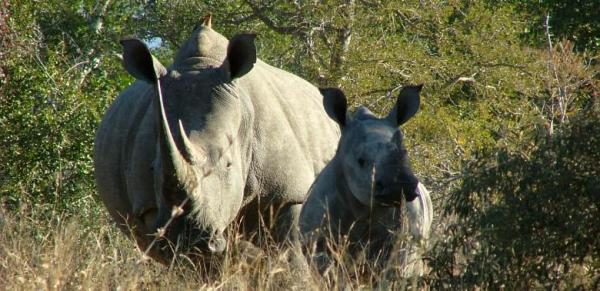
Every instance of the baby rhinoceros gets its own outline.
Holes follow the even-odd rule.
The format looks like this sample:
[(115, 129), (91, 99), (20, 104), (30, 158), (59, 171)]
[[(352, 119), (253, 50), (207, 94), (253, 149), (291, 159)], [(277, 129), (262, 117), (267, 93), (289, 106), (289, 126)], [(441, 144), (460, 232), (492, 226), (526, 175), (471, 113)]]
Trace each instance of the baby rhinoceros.
[[(354, 115), (347, 114), (347, 101), (343, 92), (334, 88), (320, 89), (325, 98), (323, 102), (328, 115), (340, 125), (342, 133), (336, 154), (312, 185), (300, 215), (299, 227), (307, 245), (315, 247), (314, 254), (326, 252), (328, 247), (344, 245), (352, 257), (365, 254), (369, 261), (375, 261), (380, 266), (388, 260), (398, 232), (402, 230), (402, 206), (406, 200), (409, 229), (412, 236), (419, 239), (428, 237), (432, 218), (432, 206), (428, 191), (419, 182), (411, 169), (401, 130), (397, 128), (413, 117), (419, 109), (421, 85), (403, 87), (393, 108), (386, 118), (378, 118), (365, 107), (359, 107)], [(421, 274), (420, 259), (415, 247), (410, 251), (404, 251), (403, 267), (405, 275)]]

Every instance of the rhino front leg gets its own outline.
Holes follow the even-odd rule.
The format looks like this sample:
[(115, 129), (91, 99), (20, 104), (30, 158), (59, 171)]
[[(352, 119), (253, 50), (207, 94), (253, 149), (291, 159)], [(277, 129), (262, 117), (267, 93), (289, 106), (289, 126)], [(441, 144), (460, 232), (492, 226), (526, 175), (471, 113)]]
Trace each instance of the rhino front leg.
[(281, 244), (289, 243), (294, 244), (300, 244), (300, 235), (298, 227), (298, 224), (300, 213), (302, 206), (301, 204), (287, 204), (280, 209), (278, 214), (274, 225), (276, 234), (276, 240)]
[[(296, 283), (300, 282), (308, 278), (309, 272), (308, 264), (303, 254), (298, 223), (302, 204), (289, 204), (282, 207), (280, 210), (275, 223), (276, 238), (281, 247), (287, 250), (287, 259)], [(302, 279), (299, 282), (298, 279)]]

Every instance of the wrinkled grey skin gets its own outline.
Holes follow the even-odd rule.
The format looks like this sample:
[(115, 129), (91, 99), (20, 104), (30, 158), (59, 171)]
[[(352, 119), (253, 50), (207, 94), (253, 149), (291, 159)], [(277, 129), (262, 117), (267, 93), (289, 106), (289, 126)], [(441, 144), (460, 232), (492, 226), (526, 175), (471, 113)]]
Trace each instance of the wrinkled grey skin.
[(352, 117), (346, 111), (346, 99), (343, 93), (336, 89), (322, 89), (326, 111), (342, 127), (342, 134), (336, 154), (312, 185), (307, 200), (302, 209), (299, 223), (300, 229), (308, 244), (316, 243), (316, 252), (326, 251), (325, 240), (330, 238), (339, 243), (349, 243), (351, 253), (355, 254), (365, 249), (370, 258), (386, 258), (393, 246), (395, 231), (402, 229), (401, 207), (406, 199), (411, 233), (418, 238), (427, 238), (431, 222), (431, 202), (428, 191), (418, 182), (410, 167), (407, 151), (403, 143), (403, 136), (398, 126), (410, 119), (418, 111), (421, 86), (407, 86), (401, 91), (396, 104), (387, 117), (379, 119), (364, 107), (360, 107)]
[[(271, 208), (279, 210), (274, 228), (276, 239), (283, 242), (288, 238), (298, 239), (290, 230), (297, 221), (301, 205), (312, 182), (333, 155), (340, 131), (322, 108), (323, 98), (318, 89), (300, 78), (256, 59), (254, 35), (241, 34), (230, 41), (204, 24), (180, 48), (171, 67), (167, 69), (151, 56), (146, 46), (138, 39), (122, 40), (124, 67), (138, 80), (118, 96), (104, 117), (96, 135), (94, 160), (97, 185), (101, 197), (111, 215), (126, 234), (131, 233), (142, 250), (146, 249), (158, 227), (164, 226), (171, 214), (171, 208), (188, 198), (183, 217), (178, 218), (168, 227), (166, 237), (185, 252), (198, 252), (203, 255), (220, 254), (226, 247), (225, 229), (238, 218), (243, 224), (242, 231), (251, 232), (257, 229), (260, 215)], [(166, 245), (167, 240), (163, 240), (149, 254), (161, 262), (168, 262), (174, 253)]]

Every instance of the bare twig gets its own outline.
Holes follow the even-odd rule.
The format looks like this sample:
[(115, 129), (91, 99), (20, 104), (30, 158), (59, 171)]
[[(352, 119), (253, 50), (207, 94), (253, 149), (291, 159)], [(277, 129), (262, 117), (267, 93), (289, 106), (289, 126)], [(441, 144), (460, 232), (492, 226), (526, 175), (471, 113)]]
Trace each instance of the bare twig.
[(190, 198), (186, 197), (181, 204), (177, 205), (172, 208), (171, 214), (169, 219), (162, 227), (158, 228), (155, 234), (154, 233), (154, 238), (144, 251), (142, 259), (138, 260), (138, 264), (142, 262), (146, 258), (151, 250), (158, 240), (164, 237), (168, 228), (173, 222), (177, 218), (184, 214), (184, 207), (188, 202)]
[(341, 28), (337, 29), (337, 43), (338, 47), (334, 49), (330, 60), (330, 64), (331, 72), (333, 72), (333, 77), (335, 81), (337, 81), (343, 78), (343, 73), (346, 62), (347, 56), (350, 46), (353, 34), (353, 28), (355, 20), (355, 0), (348, 0), (346, 4), (347, 8), (346, 13), (347, 23)]
[(266, 9), (270, 7), (270, 4), (264, 5), (261, 7), (253, 1), (249, 0), (244, 1), (252, 10), (254, 15), (259, 19), (266, 25), (274, 31), (283, 34), (297, 34), (301, 31), (300, 27), (286, 26), (282, 26), (278, 24), (272, 19), (265, 14)]
[(546, 39), (547, 37), (548, 50), (548, 54), (549, 58), (548, 63), (549, 70), (553, 76), (554, 80), (556, 81), (558, 93), (557, 99), (556, 101), (550, 84), (548, 84), (549, 88), (548, 89), (551, 95), (551, 110), (550, 117), (549, 134), (552, 135), (554, 127), (554, 114), (556, 107), (558, 107), (559, 121), (562, 125), (566, 118), (567, 104), (568, 102), (566, 92), (566, 87), (562, 85), (559, 76), (556, 64), (554, 58), (554, 50), (551, 37), (549, 21), (550, 21), (550, 17), (547, 13), (545, 20), (545, 26), (544, 24)]
[(72, 70), (78, 67), (89, 63), (89, 60), (84, 60), (86, 61), (82, 61), (75, 64), (68, 69), (64, 72), (65, 75), (69, 73)]
[(369, 103), (369, 107), (371, 107), (380, 102), (383, 98), (390, 99), (392, 96), (392, 92), (393, 92), (401, 88), (404, 85), (400, 85), (395, 87), (386, 89), (377, 89), (369, 91), (360, 95), (360, 96), (369, 95), (376, 93), (379, 93), (386, 92), (386, 94), (377, 98), (377, 99), (372, 102)]

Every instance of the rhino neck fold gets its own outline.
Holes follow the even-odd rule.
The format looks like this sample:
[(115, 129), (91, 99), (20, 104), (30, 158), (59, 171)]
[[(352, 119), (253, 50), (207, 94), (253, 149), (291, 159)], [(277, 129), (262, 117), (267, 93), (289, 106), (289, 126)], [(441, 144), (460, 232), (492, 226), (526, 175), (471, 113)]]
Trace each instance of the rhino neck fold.
[(187, 162), (177, 146), (171, 131), (167, 117), (159, 79), (156, 84), (158, 98), (156, 114), (157, 116), (157, 125), (159, 128), (160, 152), (161, 160), (163, 167), (163, 176), (166, 182), (170, 184), (176, 181), (187, 193), (191, 193), (197, 186), (197, 181), (194, 172), (193, 167)]
[(335, 157), (333, 161), (334, 162), (335, 172), (339, 173), (339, 175), (336, 175), (335, 184), (338, 194), (340, 202), (344, 204), (343, 209), (347, 209), (351, 213), (355, 220), (363, 220), (368, 218), (368, 211), (367, 206), (363, 205), (354, 195), (350, 189), (345, 175), (339, 161)]

